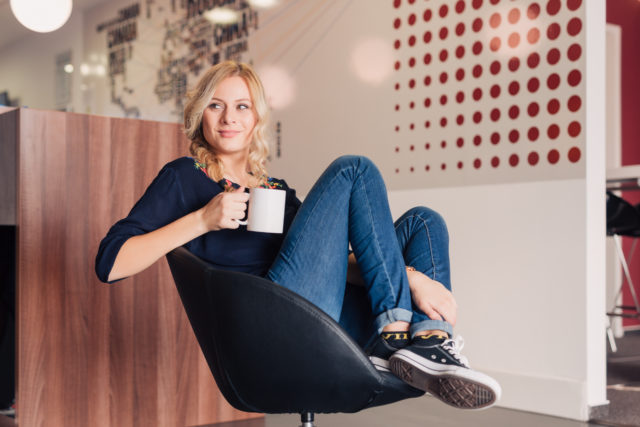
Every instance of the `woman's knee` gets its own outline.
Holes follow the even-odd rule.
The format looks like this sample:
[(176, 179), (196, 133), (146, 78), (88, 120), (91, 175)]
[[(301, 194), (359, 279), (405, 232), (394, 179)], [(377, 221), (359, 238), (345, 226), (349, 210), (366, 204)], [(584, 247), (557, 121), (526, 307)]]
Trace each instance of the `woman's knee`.
[(436, 211), (430, 208), (423, 206), (417, 206), (407, 211), (401, 218), (418, 218), (422, 221), (426, 222), (431, 227), (436, 227), (441, 229), (448, 234), (446, 222), (442, 215)]
[(328, 168), (335, 168), (341, 170), (347, 169), (351, 169), (358, 172), (368, 171), (372, 171), (379, 174), (379, 170), (372, 160), (365, 156), (357, 155), (342, 155), (334, 160)]

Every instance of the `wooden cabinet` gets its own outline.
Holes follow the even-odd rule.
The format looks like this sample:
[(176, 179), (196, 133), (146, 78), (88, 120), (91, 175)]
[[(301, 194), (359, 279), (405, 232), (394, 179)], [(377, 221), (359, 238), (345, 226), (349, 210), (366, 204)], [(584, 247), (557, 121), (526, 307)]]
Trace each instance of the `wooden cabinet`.
[(113, 285), (100, 284), (94, 273), (94, 261), (99, 243), (112, 223), (125, 216), (164, 163), (187, 153), (188, 144), (178, 124), (25, 109), (2, 109), (0, 113), (0, 142), (2, 190), (0, 197), (2, 221), (17, 224), (17, 391), (18, 423), (22, 426), (190, 426), (255, 417), (232, 409), (220, 394), (198, 346), (176, 292), (166, 261), (162, 260), (141, 274)]

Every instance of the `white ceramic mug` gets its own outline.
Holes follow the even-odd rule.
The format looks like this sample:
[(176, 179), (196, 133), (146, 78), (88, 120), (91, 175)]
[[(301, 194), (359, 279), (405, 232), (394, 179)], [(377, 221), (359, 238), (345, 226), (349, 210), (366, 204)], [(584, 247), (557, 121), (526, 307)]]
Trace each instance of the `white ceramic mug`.
[(246, 221), (236, 220), (240, 225), (247, 225), (247, 230), (252, 231), (270, 233), (282, 233), (283, 229), (286, 194), (285, 190), (262, 188), (251, 188), (248, 204), (248, 213)]

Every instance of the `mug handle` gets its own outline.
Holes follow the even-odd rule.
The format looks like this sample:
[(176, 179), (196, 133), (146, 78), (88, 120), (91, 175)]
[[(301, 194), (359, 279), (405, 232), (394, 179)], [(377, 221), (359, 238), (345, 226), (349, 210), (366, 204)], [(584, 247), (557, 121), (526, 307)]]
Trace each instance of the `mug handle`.
[(241, 225), (247, 225), (248, 223), (248, 221), (244, 221), (237, 219), (233, 219), (233, 221), (234, 221)]

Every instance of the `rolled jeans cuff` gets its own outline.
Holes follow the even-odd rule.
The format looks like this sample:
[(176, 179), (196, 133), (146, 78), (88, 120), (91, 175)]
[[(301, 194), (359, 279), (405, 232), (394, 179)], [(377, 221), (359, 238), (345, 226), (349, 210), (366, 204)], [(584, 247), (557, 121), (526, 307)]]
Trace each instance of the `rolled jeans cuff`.
[(429, 319), (414, 323), (410, 327), (410, 332), (412, 339), (417, 332), (428, 330), (440, 330), (446, 332), (451, 338), (453, 335), (453, 328), (450, 323), (442, 320), (433, 320)]
[(398, 321), (402, 321), (410, 323), (412, 318), (413, 313), (408, 310), (400, 308), (394, 308), (382, 313), (376, 317), (375, 322), (376, 329), (378, 334), (382, 333), (383, 328), (389, 324)]

